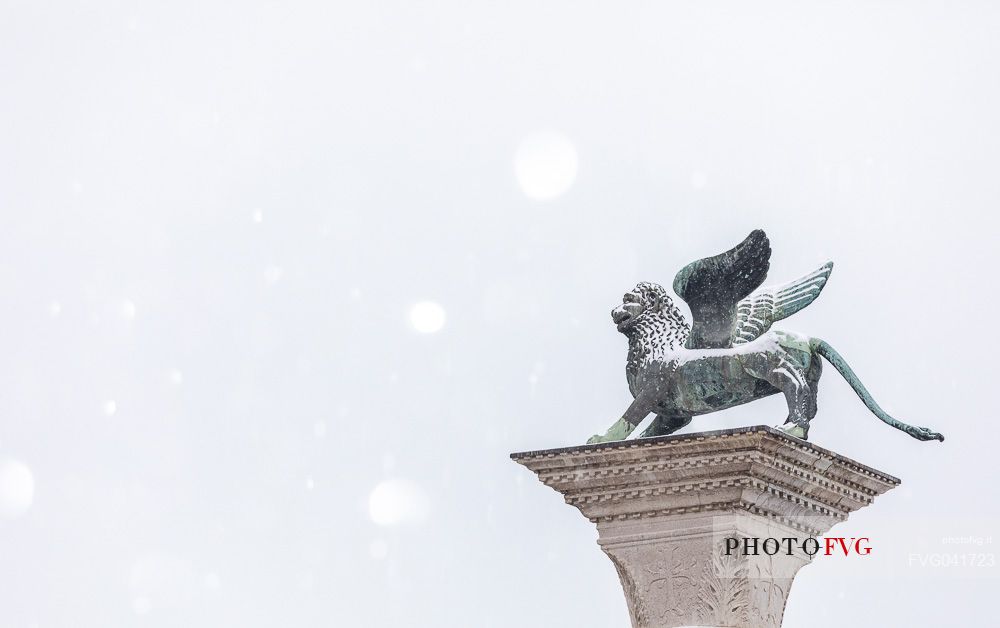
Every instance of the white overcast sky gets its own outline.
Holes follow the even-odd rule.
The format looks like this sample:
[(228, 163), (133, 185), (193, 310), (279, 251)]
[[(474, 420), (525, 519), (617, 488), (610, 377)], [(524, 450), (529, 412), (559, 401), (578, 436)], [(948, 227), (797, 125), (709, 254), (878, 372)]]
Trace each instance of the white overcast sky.
[[(904, 483), (833, 532), (872, 537), (872, 557), (818, 560), (799, 574), (786, 611), (786, 627), (982, 625), (993, 608), (999, 568), (920, 568), (910, 555), (997, 554), (997, 546), (946, 546), (945, 536), (1000, 537), (997, 473), (997, 215), (1000, 199), (1000, 8), (989, 2), (186, 2), (46, 2), (3, 0), (0, 11), (0, 625), (5, 628), (234, 627), (621, 627), (629, 620), (614, 568), (597, 546), (594, 526), (506, 456), (513, 451), (577, 444), (610, 424), (626, 408), (625, 339), (613, 329), (608, 312), (637, 280), (669, 282), (683, 264), (734, 245), (754, 227), (765, 227), (772, 240), (771, 281), (787, 281), (832, 258), (837, 266), (820, 300), (782, 326), (825, 338), (845, 355), (884, 407), (900, 419), (944, 432), (946, 443), (920, 443), (877, 422), (832, 369), (826, 369), (812, 440), (904, 479)], [(688, 431), (783, 421), (781, 398), (696, 419)]]

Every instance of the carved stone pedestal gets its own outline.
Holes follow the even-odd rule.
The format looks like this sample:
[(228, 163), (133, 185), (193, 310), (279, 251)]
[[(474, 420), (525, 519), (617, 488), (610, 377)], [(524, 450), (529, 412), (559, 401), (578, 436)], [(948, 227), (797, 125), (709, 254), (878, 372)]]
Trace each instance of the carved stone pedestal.
[(766, 426), (752, 427), (513, 454), (512, 459), (537, 473), (542, 482), (563, 494), (566, 500), (598, 526), (599, 544), (618, 570), (634, 628), (698, 626), (734, 628), (779, 628), (794, 575), (816, 553), (811, 540), (901, 482), (896, 478)]

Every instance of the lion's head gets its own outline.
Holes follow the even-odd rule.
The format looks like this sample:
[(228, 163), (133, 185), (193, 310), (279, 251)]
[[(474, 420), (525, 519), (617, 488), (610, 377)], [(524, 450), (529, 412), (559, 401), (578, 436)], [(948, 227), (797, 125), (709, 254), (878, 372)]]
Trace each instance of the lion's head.
[(665, 305), (672, 308), (672, 303), (665, 289), (660, 285), (649, 282), (641, 282), (623, 296), (622, 304), (612, 310), (612, 319), (621, 333), (627, 333), (642, 321), (660, 315)]

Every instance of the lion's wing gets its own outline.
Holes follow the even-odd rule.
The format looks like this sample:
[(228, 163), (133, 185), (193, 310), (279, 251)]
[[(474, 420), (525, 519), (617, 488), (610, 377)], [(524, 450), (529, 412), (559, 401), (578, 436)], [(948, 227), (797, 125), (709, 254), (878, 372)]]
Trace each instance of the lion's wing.
[(790, 282), (781, 285), (762, 288), (739, 302), (737, 306), (736, 322), (732, 337), (732, 345), (737, 345), (751, 342), (766, 332), (774, 322), (788, 317), (812, 303), (822, 290), (832, 272), (833, 262), (828, 262), (813, 272)]
[(763, 283), (769, 267), (770, 247), (766, 234), (761, 230), (753, 230), (745, 240), (725, 253), (692, 262), (678, 272), (673, 283), (674, 291), (689, 305), (692, 315), (692, 329), (685, 344), (688, 349), (730, 347), (735, 326), (738, 302), (746, 297)]

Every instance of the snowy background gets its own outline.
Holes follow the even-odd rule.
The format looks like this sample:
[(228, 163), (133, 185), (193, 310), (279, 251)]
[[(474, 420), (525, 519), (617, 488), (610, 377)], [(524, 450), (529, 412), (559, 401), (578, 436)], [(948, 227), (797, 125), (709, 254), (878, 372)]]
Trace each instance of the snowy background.
[[(13, 628), (627, 626), (627, 610), (613, 567), (596, 546), (593, 526), (507, 456), (510, 452), (580, 443), (615, 420), (629, 401), (624, 375), (626, 340), (615, 331), (608, 312), (638, 279), (669, 283), (683, 263), (730, 247), (759, 225), (772, 237), (771, 281), (791, 280), (830, 258), (838, 264), (821, 299), (784, 326), (826, 338), (846, 356), (883, 405), (900, 419), (944, 431), (946, 443), (919, 443), (875, 420), (831, 368), (823, 381), (813, 441), (904, 478), (904, 484), (833, 532), (873, 537), (871, 558), (818, 559), (798, 576), (786, 615), (786, 627), (988, 625), (1000, 569), (922, 566), (919, 557), (998, 552), (997, 447), (997, 210), (1000, 199), (1000, 10), (994, 3), (847, 2), (827, 7), (791, 2), (507, 2), (503, 3), (55, 2), (4, 0), (0, 13), (0, 627)], [(688, 431), (782, 421), (783, 401), (771, 399), (696, 420)], [(961, 535), (984, 545), (945, 543)]]

